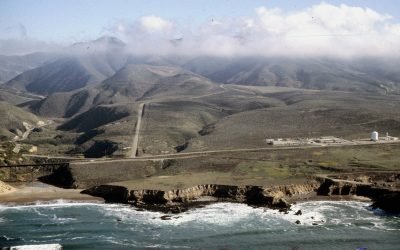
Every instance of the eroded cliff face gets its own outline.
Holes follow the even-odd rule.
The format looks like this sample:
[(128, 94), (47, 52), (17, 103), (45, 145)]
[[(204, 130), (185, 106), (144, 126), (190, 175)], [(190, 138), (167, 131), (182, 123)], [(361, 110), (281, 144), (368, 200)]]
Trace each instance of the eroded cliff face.
[(332, 176), (319, 176), (312, 180), (307, 181), (307, 183), (295, 185), (284, 185), (268, 187), (256, 186), (241, 186), (210, 184), (198, 185), (189, 188), (168, 190), (169, 191), (157, 190), (131, 190), (127, 187), (115, 185), (103, 185), (97, 186), (84, 190), (83, 193), (104, 198), (108, 202), (116, 202), (130, 204), (148, 209), (158, 210), (168, 212), (179, 212), (184, 211), (189, 207), (206, 197), (210, 198), (214, 201), (220, 201), (239, 202), (257, 206), (262, 206), (286, 210), (290, 208), (289, 200), (293, 198), (303, 198), (314, 193), (321, 196), (350, 196), (355, 195), (371, 198), (374, 202), (373, 207), (382, 209), (388, 212), (396, 213), (400, 212), (400, 174), (396, 173), (371, 173), (368, 175), (349, 174), (345, 174)]
[(212, 197), (219, 201), (228, 201), (245, 203), (251, 205), (264, 206), (281, 209), (289, 209), (291, 205), (287, 202), (287, 198), (292, 196), (311, 193), (316, 190), (320, 183), (316, 182), (299, 185), (286, 185), (270, 187), (252, 186), (237, 186), (212, 184), (198, 185), (193, 187), (182, 189), (176, 189), (167, 191), (155, 190), (130, 190), (124, 186), (105, 185), (101, 185), (84, 190), (83, 193), (101, 197), (110, 202), (116, 202), (140, 205), (142, 204), (153, 205), (173, 206), (179, 204), (188, 204), (193, 202), (202, 197)]
[(338, 195), (342, 196), (353, 195), (368, 197), (374, 201), (372, 205), (373, 208), (379, 208), (391, 213), (400, 213), (400, 174), (390, 172), (386, 173), (380, 172), (382, 173), (371, 173), (367, 175), (363, 174), (351, 174), (332, 176), (319, 177), (321, 184), (317, 191), (317, 195), (332, 196)]

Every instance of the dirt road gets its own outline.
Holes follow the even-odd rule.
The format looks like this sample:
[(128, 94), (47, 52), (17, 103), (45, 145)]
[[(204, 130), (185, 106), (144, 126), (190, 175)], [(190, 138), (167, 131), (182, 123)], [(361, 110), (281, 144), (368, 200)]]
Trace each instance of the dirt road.
[(138, 111), (138, 117), (136, 125), (135, 132), (132, 144), (131, 158), (135, 158), (137, 154), (138, 144), (140, 131), (141, 123), (142, 118), (145, 105), (145, 103), (141, 103), (139, 106)]

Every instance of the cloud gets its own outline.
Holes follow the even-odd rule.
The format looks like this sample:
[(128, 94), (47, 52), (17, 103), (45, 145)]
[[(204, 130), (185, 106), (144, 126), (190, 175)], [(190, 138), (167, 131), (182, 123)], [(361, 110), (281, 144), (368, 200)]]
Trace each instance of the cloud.
[(173, 24), (169, 21), (163, 19), (159, 17), (155, 16), (151, 15), (153, 16), (145, 16), (140, 18), (139, 21), (140, 24), (142, 28), (146, 31), (151, 33), (153, 32), (157, 32), (170, 30), (173, 26)]
[[(344, 5), (333, 5), (326, 3), (321, 3), (302, 10), (287, 12), (281, 9), (262, 7), (256, 8), (253, 16), (233, 18), (215, 18), (211, 21), (195, 27), (177, 28), (183, 26), (178, 23), (155, 16), (145, 16), (132, 23), (126, 22), (120, 22), (111, 29), (114, 33), (124, 37), (133, 52), (140, 53), (195, 55), (242, 56), (262, 55), (269, 56), (291, 55), (296, 56), (338, 56), (343, 57), (383, 55), (400, 56), (400, 28), (400, 24), (392, 22), (393, 18), (386, 14), (379, 13), (371, 9)], [(170, 42), (175, 40), (179, 37), (179, 43)]]

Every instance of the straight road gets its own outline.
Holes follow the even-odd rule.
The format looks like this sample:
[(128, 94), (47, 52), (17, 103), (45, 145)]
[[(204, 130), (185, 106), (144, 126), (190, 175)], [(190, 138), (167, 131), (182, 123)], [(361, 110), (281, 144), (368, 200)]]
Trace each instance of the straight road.
[(141, 103), (139, 106), (138, 111), (138, 117), (136, 125), (135, 132), (132, 144), (131, 158), (136, 158), (138, 146), (139, 136), (140, 132), (141, 122), (145, 105), (145, 103)]
[(298, 146), (279, 147), (255, 148), (230, 149), (215, 150), (209, 151), (187, 152), (184, 153), (168, 154), (137, 157), (119, 159), (93, 159), (89, 161), (83, 159), (78, 163), (95, 163), (93, 164), (104, 162), (113, 161), (117, 162), (132, 161), (132, 160), (137, 161), (160, 160), (174, 159), (185, 158), (190, 158), (198, 156), (203, 156), (205, 155), (216, 154), (234, 152), (266, 152), (270, 151), (293, 150), (300, 149), (323, 148), (330, 148), (343, 147), (356, 146), (371, 145), (394, 144), (400, 144), (400, 141), (390, 141), (386, 142), (382, 142), (378, 143), (374, 142), (368, 142), (361, 144), (346, 144), (332, 145), (334, 144), (324, 146), (320, 145)]

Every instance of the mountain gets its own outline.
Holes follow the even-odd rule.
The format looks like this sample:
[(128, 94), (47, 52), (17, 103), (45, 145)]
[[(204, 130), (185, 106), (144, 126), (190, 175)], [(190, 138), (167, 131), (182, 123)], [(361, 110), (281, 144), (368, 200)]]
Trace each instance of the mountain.
[(181, 68), (165, 66), (157, 66), (141, 64), (128, 64), (111, 77), (105, 80), (100, 84), (69, 92), (54, 93), (39, 101), (31, 103), (30, 107), (33, 112), (39, 115), (49, 117), (63, 117), (68, 118), (80, 113), (87, 111), (91, 108), (105, 104), (126, 103), (129, 105), (141, 99), (158, 98), (171, 98), (175, 96), (184, 96), (208, 94), (216, 87), (216, 84), (205, 78)]
[[(43, 128), (43, 132), (32, 133), (28, 143), (39, 145), (44, 152), (55, 150), (59, 152), (81, 153), (97, 157), (110, 154), (128, 155), (131, 146), (140, 104), (145, 102), (139, 142), (138, 155), (145, 155), (220, 149), (264, 147), (266, 138), (314, 137), (332, 135), (349, 139), (366, 137), (373, 130), (381, 130), (397, 136), (400, 132), (399, 112), (397, 108), (400, 104), (400, 60), (376, 58), (342, 59), (325, 58), (197, 57), (130, 55), (124, 42), (112, 37), (104, 37), (93, 41), (74, 44), (65, 53), (19, 75), (1, 86), (0, 99), (9, 103), (2, 106), (19, 105), (14, 113), (32, 112), (39, 117), (47, 117), (54, 121), (53, 125)], [(4, 125), (6, 134), (12, 126)]]
[(110, 36), (103, 36), (93, 41), (73, 43), (75, 44), (70, 46), (70, 49), (80, 52), (91, 53), (97, 53), (103, 51), (107, 51), (120, 50), (125, 48), (126, 44), (118, 38)]
[(27, 91), (33, 93), (45, 95), (58, 92), (66, 92), (78, 89), (93, 84), (98, 83), (111, 76), (117, 71), (124, 66), (129, 56), (125, 53), (123, 44), (117, 40), (109, 38), (102, 38), (91, 42), (72, 45), (68, 52), (61, 56), (56, 60), (31, 70), (24, 72), (4, 84), (11, 88), (23, 91)]
[(118, 72), (112, 77), (104, 81), (98, 88), (100, 90), (96, 100), (99, 103), (107, 103), (130, 102), (152, 98), (170, 98), (174, 96), (185, 96), (207, 94), (216, 84), (204, 77), (178, 67), (148, 65), (144, 64), (131, 64), (126, 66)]
[(260, 86), (269, 86), (292, 87), (307, 89), (354, 91), (373, 92), (384, 93), (388, 92), (395, 93), (400, 93), (400, 73), (397, 69), (400, 65), (400, 61), (395, 59), (389, 59), (367, 58), (350, 60), (326, 58), (261, 58), (257, 57), (235, 58), (225, 58), (199, 57), (188, 61), (183, 67), (194, 72), (202, 75), (214, 81), (229, 84), (234, 84)]
[(52, 59), (56, 57), (56, 54), (46, 53), (34, 53), (20, 56), (14, 55), (16, 56), (10, 56), (0, 55), (0, 83), (6, 82), (10, 80), (16, 76), (28, 70), (38, 67)]
[(157, 83), (163, 79), (184, 72), (182, 69), (174, 67), (160, 66), (156, 66), (140, 64), (130, 64), (127, 65), (110, 78), (106, 80), (99, 86), (100, 92), (96, 99), (97, 104), (98, 103), (133, 102), (140, 98)]
[[(128, 64), (115, 74), (98, 85), (85, 87), (74, 91), (54, 93), (39, 101), (31, 102), (28, 107), (37, 115), (54, 118), (62, 123), (57, 126), (57, 131), (63, 131), (62, 136), (73, 136), (80, 132), (74, 141), (76, 147), (72, 152), (85, 152), (99, 141), (100, 145), (111, 145), (115, 143), (124, 145), (128, 142), (138, 115), (138, 101), (151, 102), (148, 107), (150, 112), (155, 112), (155, 115), (161, 119), (166, 119), (165, 125), (169, 124), (167, 117), (169, 113), (176, 116), (175, 122), (182, 122), (182, 128), (169, 130), (170, 135), (159, 134), (169, 142), (165, 150), (175, 150), (176, 144), (192, 137), (204, 126), (225, 115), (223, 110), (201, 102), (199, 98), (210, 96), (221, 91), (221, 87), (217, 84), (204, 77), (178, 67), (160, 66), (141, 64)], [(192, 125), (188, 129), (186, 120), (190, 117)], [(186, 135), (178, 136), (183, 130)], [(162, 107), (165, 111), (157, 110)], [(178, 113), (185, 113), (184, 117)], [(161, 116), (156, 114), (161, 111)], [(179, 107), (181, 112), (175, 109)], [(153, 131), (153, 135), (158, 134)]]

